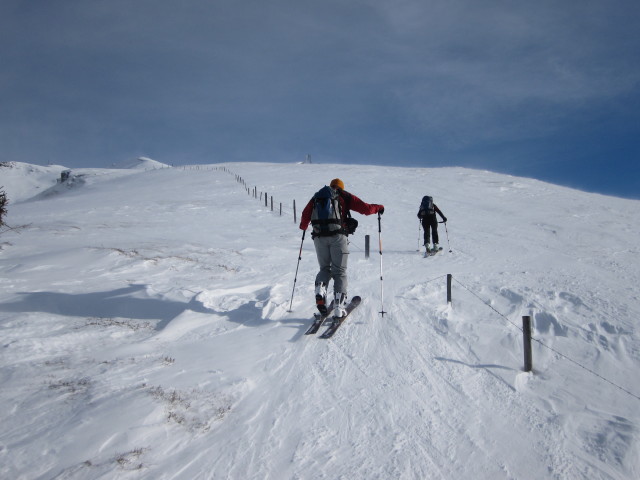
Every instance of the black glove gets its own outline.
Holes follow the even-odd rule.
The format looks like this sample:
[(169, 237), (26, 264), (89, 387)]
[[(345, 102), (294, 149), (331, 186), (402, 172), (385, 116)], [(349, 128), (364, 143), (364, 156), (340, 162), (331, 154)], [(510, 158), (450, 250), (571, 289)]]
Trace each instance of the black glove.
[(383, 214), (384, 212), (384, 206), (380, 206), (379, 210), (378, 211), (379, 214)]
[(443, 223), (446, 223), (447, 222), (447, 218), (445, 217), (443, 217)]

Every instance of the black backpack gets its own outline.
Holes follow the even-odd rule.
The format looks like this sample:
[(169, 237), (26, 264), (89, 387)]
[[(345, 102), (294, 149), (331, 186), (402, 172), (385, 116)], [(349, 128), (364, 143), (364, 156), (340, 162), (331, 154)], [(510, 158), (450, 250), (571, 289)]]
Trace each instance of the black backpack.
[(339, 193), (334, 189), (326, 185), (316, 193), (313, 198), (314, 203), (311, 218), (311, 223), (314, 235), (319, 236), (328, 236), (343, 232), (341, 209), (339, 199)]
[(419, 219), (425, 217), (423, 216), (435, 214), (435, 210), (432, 196), (424, 196), (421, 202), (420, 207), (418, 214)]

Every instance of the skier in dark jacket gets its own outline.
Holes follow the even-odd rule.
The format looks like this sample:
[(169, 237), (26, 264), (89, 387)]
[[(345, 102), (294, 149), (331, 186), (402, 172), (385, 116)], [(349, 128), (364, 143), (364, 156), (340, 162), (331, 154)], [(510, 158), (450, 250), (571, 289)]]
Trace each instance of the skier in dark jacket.
[(338, 319), (346, 314), (345, 308), (347, 303), (347, 270), (348, 248), (347, 235), (353, 233), (357, 221), (351, 218), (350, 211), (353, 210), (364, 215), (368, 215), (385, 212), (383, 205), (366, 203), (354, 195), (344, 190), (344, 182), (337, 178), (331, 181), (329, 186), (337, 193), (339, 206), (338, 218), (332, 222), (330, 231), (320, 232), (319, 221), (312, 220), (315, 202), (315, 197), (310, 200), (302, 212), (299, 228), (305, 231), (312, 222), (313, 230), (312, 235), (320, 268), (315, 281), (315, 292), (317, 309), (324, 315), (327, 311), (327, 288), (330, 280), (334, 279), (334, 307), (333, 316)]
[[(439, 246), (438, 223), (436, 213), (441, 217), (444, 224), (448, 220), (433, 201), (432, 197), (424, 196), (419, 211), (417, 215), (421, 222), (424, 232), (424, 245), (426, 248), (427, 254), (437, 252), (443, 248)], [(430, 236), (433, 236), (433, 246), (430, 241)]]

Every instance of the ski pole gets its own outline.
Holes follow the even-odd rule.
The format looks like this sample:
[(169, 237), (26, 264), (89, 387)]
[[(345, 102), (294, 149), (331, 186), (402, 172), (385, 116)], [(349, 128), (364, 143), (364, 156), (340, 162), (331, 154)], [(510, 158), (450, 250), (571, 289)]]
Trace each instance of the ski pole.
[(419, 218), (418, 221), (418, 245), (417, 252), (421, 251), (420, 250), (420, 240), (421, 226), (421, 222)]
[(293, 287), (290, 305), (288, 312), (292, 312), (291, 308), (295, 290), (296, 283), (297, 281), (297, 277), (299, 266), (301, 259), (301, 255), (303, 244), (305, 238), (306, 230), (303, 230), (302, 238), (300, 247), (298, 260), (295, 274)]
[(384, 310), (384, 300), (383, 302), (384, 294), (383, 285), (382, 262), (382, 250), (381, 227), (381, 215), (378, 211), (379, 238), (379, 242), (380, 264), (380, 269), (381, 291), (381, 312), (380, 312), (383, 317), (386, 312)]
[(449, 248), (449, 253), (452, 253), (452, 250), (450, 244), (448, 231), (446, 222), (443, 222), (444, 224), (447, 237), (447, 240)]

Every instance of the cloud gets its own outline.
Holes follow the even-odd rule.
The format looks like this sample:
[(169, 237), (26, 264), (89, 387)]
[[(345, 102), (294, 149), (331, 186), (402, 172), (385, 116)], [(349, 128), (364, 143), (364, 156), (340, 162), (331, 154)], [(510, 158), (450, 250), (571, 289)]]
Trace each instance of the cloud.
[(5, 98), (0, 116), (2, 156), (54, 154), (62, 164), (67, 154), (106, 159), (115, 155), (164, 153), (203, 162), (211, 158), (242, 159), (295, 156), (319, 152), (331, 158), (418, 158), (426, 153), (452, 159), (464, 153), (476, 159), (490, 145), (513, 145), (556, 136), (571, 129), (593, 129), (606, 117), (637, 119), (628, 102), (640, 82), (638, 19), (640, 8), (635, 1), (527, 2), (452, 0), (322, 0), (240, 0), (190, 0), (180, 3), (156, 0), (51, 3), (8, 0), (0, 8), (0, 25), (5, 39), (0, 55), (4, 68), (0, 78)]
[(631, 58), (640, 45), (634, 20), (640, 12), (634, 3), (624, 2), (624, 10), (617, 10), (621, 3), (583, 2), (576, 4), (549, 2), (426, 2), (405, 1), (379, 5), (395, 33), (390, 37), (395, 60), (387, 66), (386, 77), (399, 79), (391, 86), (398, 101), (425, 131), (447, 136), (446, 132), (455, 130), (458, 135), (448, 135), (454, 143), (466, 137), (465, 145), (475, 141), (535, 137), (555, 130), (567, 120), (567, 115), (584, 113), (586, 105), (597, 107), (613, 98), (626, 95), (638, 86), (640, 70)]

